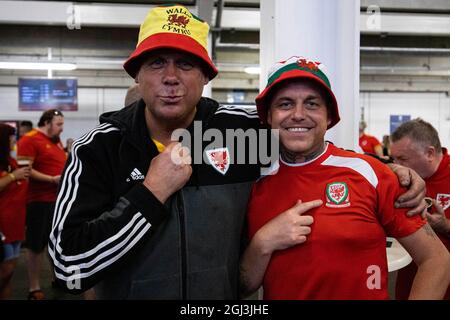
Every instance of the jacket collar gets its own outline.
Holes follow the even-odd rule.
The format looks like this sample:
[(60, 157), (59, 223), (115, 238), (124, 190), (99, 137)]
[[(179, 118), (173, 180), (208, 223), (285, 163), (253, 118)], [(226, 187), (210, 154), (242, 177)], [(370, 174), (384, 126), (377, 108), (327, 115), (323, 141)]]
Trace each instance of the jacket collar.
[[(126, 137), (129, 142), (137, 148), (141, 149), (146, 145), (150, 145), (149, 141), (151, 141), (147, 128), (145, 117), (145, 102), (141, 99), (131, 105), (120, 110), (111, 112), (105, 113), (100, 116), (100, 123), (110, 123), (120, 129), (121, 133)], [(205, 128), (219, 106), (217, 102), (211, 99), (202, 97), (197, 105), (197, 111), (193, 121), (203, 121), (203, 127)], [(188, 130), (193, 126), (192, 122), (188, 129)]]

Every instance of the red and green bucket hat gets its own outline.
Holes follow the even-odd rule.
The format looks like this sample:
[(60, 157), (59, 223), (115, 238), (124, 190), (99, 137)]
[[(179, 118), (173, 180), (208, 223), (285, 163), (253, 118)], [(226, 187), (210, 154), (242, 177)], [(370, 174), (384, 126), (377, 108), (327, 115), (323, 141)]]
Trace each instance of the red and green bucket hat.
[(327, 128), (328, 130), (338, 123), (340, 119), (339, 114), (337, 100), (331, 89), (330, 82), (326, 74), (324, 65), (319, 62), (315, 62), (303, 57), (293, 56), (286, 60), (278, 62), (270, 69), (267, 84), (264, 90), (257, 96), (255, 100), (259, 117), (261, 121), (265, 124), (267, 123), (267, 113), (270, 102), (266, 99), (270, 91), (278, 84), (285, 80), (297, 78), (306, 78), (314, 80), (324, 87), (331, 97), (331, 109), (330, 115), (331, 121)]

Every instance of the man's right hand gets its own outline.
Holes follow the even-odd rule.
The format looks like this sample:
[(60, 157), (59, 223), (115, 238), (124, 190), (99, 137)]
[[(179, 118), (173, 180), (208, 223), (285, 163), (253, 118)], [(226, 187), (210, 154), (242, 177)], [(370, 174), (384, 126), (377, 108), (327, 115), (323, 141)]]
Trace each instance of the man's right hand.
[(150, 190), (161, 203), (163, 203), (174, 193), (183, 187), (188, 181), (192, 173), (192, 168), (191, 166), (192, 160), (188, 149), (184, 147), (178, 142), (173, 142), (166, 147), (164, 151), (152, 159), (151, 163), (144, 181), (143, 183), (146, 188)]
[(285, 211), (265, 224), (254, 236), (259, 244), (263, 254), (271, 254), (277, 250), (282, 250), (304, 242), (306, 241), (307, 236), (311, 231), (310, 225), (313, 223), (313, 217), (309, 215), (302, 215), (306, 212), (314, 208), (321, 206), (323, 202), (322, 200), (315, 200), (303, 203), (299, 200), (293, 207)]

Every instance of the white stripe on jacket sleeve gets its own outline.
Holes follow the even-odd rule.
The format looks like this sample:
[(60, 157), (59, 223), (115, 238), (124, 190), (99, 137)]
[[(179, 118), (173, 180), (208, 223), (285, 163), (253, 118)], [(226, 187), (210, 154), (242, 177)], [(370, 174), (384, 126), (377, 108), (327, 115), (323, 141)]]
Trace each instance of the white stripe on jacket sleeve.
[[(72, 256), (64, 255), (60, 245), (62, 233), (65, 221), (71, 209), (76, 197), (79, 186), (79, 178), (83, 169), (82, 163), (78, 156), (78, 152), (81, 147), (90, 143), (96, 135), (120, 130), (109, 124), (102, 124), (74, 142), (71, 161), (68, 165), (61, 184), (61, 188), (56, 202), (52, 230), (50, 236), (49, 249), (49, 253), (54, 262), (55, 268), (55, 273), (59, 279), (69, 281), (74, 278), (85, 278), (90, 276), (112, 264), (131, 249), (145, 234), (151, 226), (139, 211), (131, 219), (120, 231), (99, 243), (93, 248), (85, 252), (81, 252)], [(68, 278), (64, 273), (71, 274)], [(74, 270), (78, 271), (74, 275)]]

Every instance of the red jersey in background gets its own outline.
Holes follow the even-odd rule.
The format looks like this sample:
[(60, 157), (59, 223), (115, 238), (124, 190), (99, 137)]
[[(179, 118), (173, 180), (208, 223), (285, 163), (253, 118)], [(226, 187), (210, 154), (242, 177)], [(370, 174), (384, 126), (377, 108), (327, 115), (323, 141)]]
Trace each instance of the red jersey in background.
[[(67, 157), (61, 142), (54, 143), (48, 136), (33, 128), (33, 130), (29, 132), (18, 141), (17, 154), (18, 157), (28, 157), (33, 159), (32, 168), (40, 172), (52, 176), (61, 175), (64, 168), (65, 162)], [(28, 197), (28, 202), (52, 202), (56, 201), (57, 193), (57, 185), (52, 183), (38, 181), (30, 178)]]

